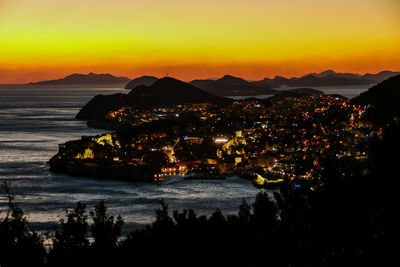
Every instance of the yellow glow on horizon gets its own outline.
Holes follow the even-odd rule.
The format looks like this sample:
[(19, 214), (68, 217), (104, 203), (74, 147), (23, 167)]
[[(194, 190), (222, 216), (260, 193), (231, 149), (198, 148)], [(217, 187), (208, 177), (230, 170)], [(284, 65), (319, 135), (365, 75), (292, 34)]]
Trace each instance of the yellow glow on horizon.
[(185, 1), (181, 0), (149, 0), (145, 1), (129, 0), (57, 0), (0, 0), (0, 82), (25, 82), (78, 72), (106, 72), (133, 77), (144, 74), (157, 75), (168, 72), (179, 78), (188, 80), (196, 77), (214, 77), (229, 71), (251, 79), (277, 75), (290, 75), (329, 68), (345, 71), (365, 72), (386, 69), (400, 70), (400, 1), (394, 0), (224, 0)]

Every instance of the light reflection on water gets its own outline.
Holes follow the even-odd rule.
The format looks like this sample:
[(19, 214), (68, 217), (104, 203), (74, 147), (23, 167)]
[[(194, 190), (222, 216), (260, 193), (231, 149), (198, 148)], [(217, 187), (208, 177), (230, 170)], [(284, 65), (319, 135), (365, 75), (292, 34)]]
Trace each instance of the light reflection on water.
[[(192, 208), (199, 214), (209, 214), (218, 208), (227, 213), (236, 213), (243, 198), (252, 203), (258, 190), (252, 186), (250, 182), (236, 177), (231, 177), (224, 181), (203, 181), (185, 180), (181, 177), (170, 177), (160, 186), (147, 183), (131, 183), (122, 181), (102, 180), (80, 177), (73, 177), (49, 172), (49, 167), (45, 162), (58, 151), (58, 144), (74, 139), (78, 139), (83, 135), (96, 135), (105, 131), (87, 128), (85, 122), (73, 120), (76, 114), (83, 105), (95, 95), (100, 93), (105, 94), (120, 92), (120, 89), (83, 89), (79, 90), (57, 89), (23, 89), (19, 88), (5, 89), (0, 89), (0, 179), (5, 179), (11, 182), (12, 189), (16, 195), (16, 201), (26, 214), (28, 219), (37, 230), (49, 231), (54, 229), (54, 224), (63, 216), (65, 207), (72, 208), (78, 200), (84, 202), (91, 209), (99, 200), (105, 200), (112, 214), (122, 214), (126, 222), (125, 231), (150, 222), (154, 219), (154, 209), (159, 207), (159, 201), (164, 198), (171, 210), (188, 208)], [(4, 217), (7, 202), (5, 196), (0, 195), (0, 217)]]

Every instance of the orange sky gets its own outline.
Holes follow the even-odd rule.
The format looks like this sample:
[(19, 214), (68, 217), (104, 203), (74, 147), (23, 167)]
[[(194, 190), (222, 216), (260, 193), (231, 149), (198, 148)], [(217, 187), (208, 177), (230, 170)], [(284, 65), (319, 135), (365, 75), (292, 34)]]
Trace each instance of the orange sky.
[(185, 80), (200, 78), (219, 77), (227, 73), (250, 79), (260, 79), (277, 75), (294, 76), (330, 69), (342, 72), (374, 73), (383, 70), (400, 70), (400, 0), (204, 0), (200, 1), (186, 0), (56, 0), (0, 0), (0, 83), (20, 83), (61, 77), (73, 73), (108, 73), (131, 77), (146, 75), (164, 76), (167, 72), (171, 76)]

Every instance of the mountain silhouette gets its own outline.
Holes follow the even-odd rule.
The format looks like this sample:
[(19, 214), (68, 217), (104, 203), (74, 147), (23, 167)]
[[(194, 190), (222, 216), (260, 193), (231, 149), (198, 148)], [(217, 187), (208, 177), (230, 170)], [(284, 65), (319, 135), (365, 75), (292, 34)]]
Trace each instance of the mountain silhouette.
[(383, 81), (389, 78), (400, 74), (400, 72), (387, 71), (383, 71), (376, 74), (370, 74), (368, 73), (364, 75), (363, 74), (363, 78), (367, 79), (372, 80), (378, 83)]
[(226, 75), (221, 78), (216, 80), (216, 81), (227, 84), (236, 85), (248, 85), (249, 83), (249, 82), (241, 78), (232, 76), (233, 75)]
[[(363, 77), (359, 74), (349, 73), (336, 73), (335, 71), (331, 70), (325, 70), (327, 71), (323, 71), (320, 73), (310, 73), (309, 75), (315, 76), (316, 77), (323, 78), (329, 76), (339, 77), (344, 78), (355, 79), (359, 79)], [(303, 75), (306, 76), (308, 75)]]
[[(374, 74), (368, 73), (364, 75), (349, 73), (338, 73), (332, 70), (327, 70), (319, 73), (313, 73), (307, 74), (301, 77), (286, 78), (279, 75), (272, 79), (268, 78), (258, 81), (254, 81), (250, 82), (242, 78), (226, 75), (219, 79), (197, 79), (190, 82), (190, 84), (212, 94), (222, 96), (242, 96), (271, 95), (277, 93), (272, 88), (287, 87), (303, 87), (357, 85), (376, 84), (390, 77), (400, 74), (400, 72), (384, 71)], [(89, 86), (93, 85), (100, 86), (123, 86), (127, 89), (133, 89), (140, 85), (145, 85), (149, 86), (156, 82), (159, 78), (152, 76), (142, 76), (131, 80), (126, 77), (119, 77), (109, 74), (100, 74), (91, 73), (87, 74), (73, 74), (60, 79), (37, 82), (27, 84), (31, 86)]]
[(109, 74), (100, 74), (90, 73), (88, 74), (73, 74), (60, 79), (43, 81), (33, 83), (29, 83), (29, 85), (120, 85), (124, 85), (130, 81), (130, 79), (126, 77), (119, 77)]
[(286, 78), (281, 76), (276, 76), (274, 79), (266, 78), (260, 81), (251, 82), (254, 84), (261, 86), (268, 86), (272, 88), (277, 88), (286, 86), (291, 87), (301, 87), (310, 86), (314, 87), (327, 86), (335, 86), (358, 85), (362, 85), (375, 84), (380, 82), (390, 77), (400, 74), (400, 72), (385, 71), (375, 74), (367, 74), (363, 75), (350, 73), (337, 73), (332, 70), (327, 70), (320, 73), (313, 73), (307, 74), (301, 77)]
[(155, 100), (158, 104), (171, 104), (194, 103), (199, 103), (206, 102), (215, 103), (226, 102), (226, 98), (219, 97), (204, 91), (192, 85), (170, 77), (164, 77), (164, 78), (157, 80), (153, 85), (149, 86), (139, 86), (131, 90), (131, 91), (127, 96), (131, 97), (152, 98), (153, 104)]
[(290, 78), (290, 79), (283, 77), (278, 76), (273, 79), (265, 78), (264, 80), (260, 81), (253, 82), (253, 84), (268, 86), (273, 88), (286, 87), (284, 86), (291, 87), (304, 87), (310, 86), (314, 87), (319, 86), (317, 87), (324, 86), (335, 86), (356, 85), (373, 84), (374, 81), (366, 79), (342, 77), (330, 74), (323, 76), (314, 76), (313, 74), (309, 74), (302, 77), (296, 78)]
[(396, 76), (389, 78), (382, 82), (372, 87), (367, 91), (352, 99), (352, 103), (356, 104), (367, 105), (366, 119), (374, 122), (380, 124), (385, 124), (390, 122), (395, 117), (400, 118), (400, 75), (396, 75)]
[(138, 77), (130, 81), (125, 87), (125, 89), (133, 89), (137, 86), (142, 85), (150, 86), (158, 80), (158, 78), (153, 76), (140, 76), (142, 77)]
[(400, 74), (400, 72), (386, 71), (382, 71), (376, 74), (372, 74), (366, 73), (368, 74), (363, 75), (352, 73), (336, 73), (335, 71), (331, 70), (327, 70), (320, 73), (311, 73), (308, 75), (312, 75), (316, 77), (323, 78), (327, 77), (328, 76), (332, 76), (342, 78), (356, 79), (370, 81), (374, 83), (378, 83), (396, 75)]
[(215, 80), (194, 80), (189, 83), (208, 92), (216, 95), (225, 96), (242, 96), (265, 95), (271, 95), (277, 92), (271, 89), (268, 85), (262, 85), (254, 84), (243, 79), (229, 75), (225, 75), (225, 76), (219, 79)]
[(124, 106), (129, 106), (137, 109), (158, 106), (165, 106), (188, 103), (203, 103), (226, 104), (231, 103), (232, 100), (222, 97), (213, 95), (182, 81), (170, 77), (166, 77), (156, 81), (155, 83), (150, 86), (142, 85), (136, 87), (127, 94), (99, 95), (96, 96), (87, 103), (79, 112), (76, 117), (77, 119), (88, 120), (102, 120), (109, 111), (117, 109)]

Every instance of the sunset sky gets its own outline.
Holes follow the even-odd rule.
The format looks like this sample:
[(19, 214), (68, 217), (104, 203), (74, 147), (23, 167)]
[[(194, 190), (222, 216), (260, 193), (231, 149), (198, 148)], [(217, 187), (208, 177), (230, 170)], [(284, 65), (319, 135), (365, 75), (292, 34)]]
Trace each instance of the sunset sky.
[(73, 73), (110, 73), (121, 76), (135, 77), (143, 75), (164, 76), (167, 72), (171, 76), (185, 80), (200, 78), (218, 77), (228, 73), (250, 79), (260, 79), (277, 75), (292, 76), (329, 69), (342, 72), (374, 73), (383, 70), (400, 71), (400, 0), (168, 0), (0, 0), (0, 83), (20, 83), (61, 77)]

